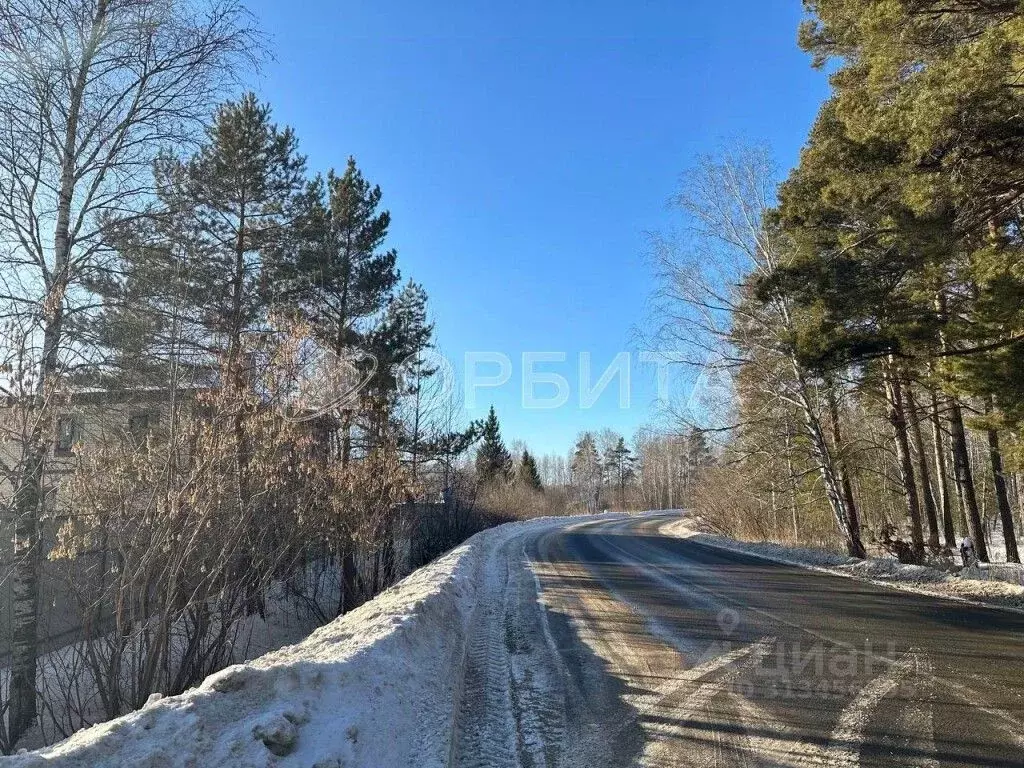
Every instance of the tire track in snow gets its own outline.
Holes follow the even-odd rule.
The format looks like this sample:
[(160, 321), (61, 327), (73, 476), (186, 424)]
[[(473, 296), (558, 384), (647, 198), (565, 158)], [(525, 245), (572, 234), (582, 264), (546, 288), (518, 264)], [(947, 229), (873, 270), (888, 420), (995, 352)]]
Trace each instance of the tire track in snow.
[(554, 768), (559, 762), (565, 735), (565, 672), (557, 658), (524, 546), (522, 537), (517, 537), (498, 550), (487, 564), (482, 575), (485, 586), (470, 624), (470, 638), (465, 656), (465, 677), (454, 730), (452, 765), (461, 768)]
[(509, 562), (504, 545), (488, 558), (481, 575), (484, 585), (470, 622), (462, 690), (454, 728), (452, 764), (460, 768), (517, 768), (516, 745), (511, 724), (513, 707), (509, 683), (510, 672), (504, 638), (505, 591), (509, 576)]
[(565, 675), (554, 649), (539, 592), (524, 545), (520, 545), (507, 590), (505, 621), (507, 645), (510, 654), (511, 688), (521, 764), (526, 768), (547, 768), (558, 765), (565, 734)]

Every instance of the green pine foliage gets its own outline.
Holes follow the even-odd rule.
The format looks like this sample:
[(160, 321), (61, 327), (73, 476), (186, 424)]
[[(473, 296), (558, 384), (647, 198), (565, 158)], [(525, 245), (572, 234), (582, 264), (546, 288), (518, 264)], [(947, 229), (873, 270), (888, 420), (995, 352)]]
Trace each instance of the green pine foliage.
[(245, 337), (265, 327), (272, 299), (266, 271), (268, 255), (282, 248), (301, 212), (306, 160), (298, 154), (295, 133), (272, 122), (270, 107), (249, 93), (237, 102), (226, 102), (217, 110), (203, 146), (188, 159), (163, 154), (155, 164), (156, 200), (149, 214), (107, 222), (108, 239), (117, 254), (118, 269), (97, 278), (90, 287), (105, 301), (95, 332), (101, 344), (110, 351), (106, 373), (128, 383), (165, 384), (172, 370), (190, 369), (195, 372), (232, 369), (232, 376), (241, 372)]
[(303, 193), (303, 213), (290, 237), (275, 254), (269, 270), (275, 293), (275, 303), (309, 324), (323, 345), (339, 354), (356, 347), (366, 348), (382, 314), (388, 309), (400, 279), (396, 250), (384, 247), (391, 221), (390, 212), (380, 209), (382, 194), (380, 188), (365, 179), (351, 156), (344, 173), (339, 176), (332, 169), (325, 178), (318, 177), (309, 183)]

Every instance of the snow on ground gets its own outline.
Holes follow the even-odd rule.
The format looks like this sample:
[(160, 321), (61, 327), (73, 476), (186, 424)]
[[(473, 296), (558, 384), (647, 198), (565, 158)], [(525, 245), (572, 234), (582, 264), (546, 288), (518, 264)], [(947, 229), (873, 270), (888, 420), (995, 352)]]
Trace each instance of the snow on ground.
[(520, 535), (567, 523), (567, 518), (548, 518), (507, 525), (480, 533), (447, 555), (415, 573), (355, 611), (319, 629), (303, 641), (209, 676), (199, 687), (175, 697), (152, 701), (142, 710), (77, 733), (58, 745), (6, 759), (10, 768), (39, 768), (43, 766), (169, 768), (174, 766), (346, 768), (391, 766), (440, 767), (449, 764), (454, 703), (459, 699), (468, 622), (491, 574), (484, 567), (488, 554)]
[(893, 558), (872, 558), (861, 560), (827, 551), (760, 542), (743, 542), (703, 531), (699, 518), (691, 515), (684, 516), (661, 527), (662, 532), (714, 546), (755, 555), (779, 562), (865, 580), (919, 593), (1020, 610), (1024, 610), (1024, 568), (1013, 564), (995, 563), (964, 571), (957, 575), (925, 566), (901, 564)]

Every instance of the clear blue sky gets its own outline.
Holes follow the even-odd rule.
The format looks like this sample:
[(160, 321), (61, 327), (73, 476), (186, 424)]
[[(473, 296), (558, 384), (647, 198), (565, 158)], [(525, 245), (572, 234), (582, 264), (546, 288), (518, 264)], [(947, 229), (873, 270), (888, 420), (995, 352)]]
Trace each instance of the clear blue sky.
[[(634, 361), (631, 406), (622, 410), (613, 385), (592, 409), (578, 408), (578, 355), (590, 352), (596, 377), (618, 353), (631, 350), (632, 330), (645, 322), (653, 282), (644, 258), (646, 232), (672, 226), (666, 202), (692, 158), (736, 137), (770, 143), (782, 163), (792, 165), (827, 86), (794, 42), (802, 12), (799, 0), (519, 1), (376, 2), (348, 0), (251, 0), (249, 5), (269, 35), (274, 55), (254, 85), (274, 105), (276, 120), (294, 126), (314, 171), (341, 166), (353, 154), (367, 177), (382, 187), (403, 274), (423, 283), (430, 295), (441, 349), (460, 366), (466, 352), (493, 351), (509, 355), (514, 364), (512, 382), (497, 390), (479, 392), (477, 416), (493, 400), (507, 440), (524, 439), (537, 453), (566, 450), (579, 430), (610, 426), (628, 435), (650, 418), (656, 371)], [(570, 404), (556, 410), (523, 410), (519, 383), (522, 352), (565, 352), (568, 362), (538, 368), (563, 374), (573, 386)]]

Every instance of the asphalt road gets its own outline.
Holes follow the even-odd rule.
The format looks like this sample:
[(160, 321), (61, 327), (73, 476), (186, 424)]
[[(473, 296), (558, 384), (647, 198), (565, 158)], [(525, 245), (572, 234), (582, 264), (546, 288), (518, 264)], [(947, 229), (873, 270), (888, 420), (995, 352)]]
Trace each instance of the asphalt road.
[(492, 562), (487, 597), (480, 605), (470, 646), (452, 761), (455, 766), (603, 767), (626, 766), (1024, 766), (1024, 615), (877, 587), (870, 583), (782, 565), (664, 534), (664, 526), (677, 516), (652, 515), (634, 519), (581, 524), (514, 540)]

